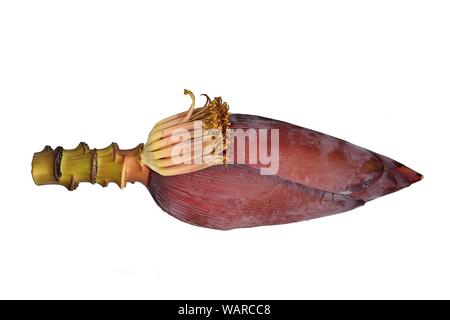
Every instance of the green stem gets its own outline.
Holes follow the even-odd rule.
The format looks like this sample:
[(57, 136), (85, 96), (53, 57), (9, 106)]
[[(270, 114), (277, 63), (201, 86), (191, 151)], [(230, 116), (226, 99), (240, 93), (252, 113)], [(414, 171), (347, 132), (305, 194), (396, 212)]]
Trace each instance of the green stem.
[(105, 149), (90, 149), (86, 143), (81, 142), (75, 149), (68, 150), (58, 147), (54, 150), (51, 147), (47, 146), (40, 152), (34, 154), (32, 162), (32, 175), (34, 182), (38, 185), (57, 184), (62, 185), (71, 190), (75, 190), (80, 182), (84, 182), (97, 183), (105, 187), (111, 182), (115, 183), (121, 188), (125, 187), (127, 182), (140, 182), (147, 186), (149, 181), (150, 173), (150, 169), (143, 164), (141, 160), (141, 153), (143, 149), (143, 143), (130, 150), (120, 150), (117, 144), (113, 143)]

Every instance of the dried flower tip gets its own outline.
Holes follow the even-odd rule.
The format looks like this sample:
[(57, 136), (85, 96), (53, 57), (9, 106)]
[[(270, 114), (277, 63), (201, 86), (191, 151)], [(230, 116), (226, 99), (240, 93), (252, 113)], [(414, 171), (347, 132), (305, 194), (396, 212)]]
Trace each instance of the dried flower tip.
[(225, 151), (229, 144), (227, 132), (231, 124), (228, 104), (218, 97), (212, 100), (205, 94), (206, 102), (203, 107), (195, 108), (195, 95), (190, 90), (185, 90), (184, 94), (190, 96), (192, 101), (188, 110), (159, 121), (150, 132), (142, 154), (143, 162), (154, 171), (162, 175), (177, 175), (197, 171), (213, 165), (226, 163)]

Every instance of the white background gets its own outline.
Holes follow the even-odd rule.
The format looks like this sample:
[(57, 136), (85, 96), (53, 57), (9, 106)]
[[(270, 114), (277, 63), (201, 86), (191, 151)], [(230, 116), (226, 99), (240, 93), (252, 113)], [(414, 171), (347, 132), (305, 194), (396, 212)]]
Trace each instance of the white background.
[[(450, 7), (447, 1), (389, 1), (160, 1), (2, 1), (0, 5), (0, 175), (0, 298), (372, 298), (450, 298), (449, 152), (450, 62)], [(47, 145), (74, 148), (80, 140), (100, 149), (115, 140), (123, 148), (130, 148), (144, 141), (155, 121), (186, 109), (190, 101), (182, 94), (184, 88), (221, 97), (230, 103), (232, 112), (264, 115), (326, 132), (396, 159), (425, 175), (425, 179), (409, 188), (374, 201), (351, 212), (307, 222), (224, 232), (189, 226), (161, 211), (143, 185), (129, 185), (122, 191), (113, 184), (106, 189), (85, 183), (72, 193), (59, 186), (36, 187), (30, 175), (32, 154)]]

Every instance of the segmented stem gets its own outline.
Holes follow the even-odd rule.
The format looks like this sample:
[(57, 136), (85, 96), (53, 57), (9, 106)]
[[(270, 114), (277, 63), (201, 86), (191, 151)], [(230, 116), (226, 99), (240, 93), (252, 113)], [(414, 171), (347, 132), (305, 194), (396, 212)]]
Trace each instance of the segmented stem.
[(63, 185), (70, 190), (75, 190), (80, 182), (89, 182), (93, 184), (97, 183), (105, 187), (111, 182), (115, 183), (121, 188), (125, 187), (127, 182), (140, 182), (147, 186), (149, 181), (150, 173), (150, 169), (141, 162), (141, 155), (143, 148), (143, 143), (130, 150), (121, 150), (115, 142), (103, 149), (90, 149), (86, 143), (82, 142), (74, 149), (68, 150), (58, 147), (54, 150), (48, 145), (42, 151), (34, 154), (32, 165), (32, 174), (34, 182), (38, 185), (55, 184)]

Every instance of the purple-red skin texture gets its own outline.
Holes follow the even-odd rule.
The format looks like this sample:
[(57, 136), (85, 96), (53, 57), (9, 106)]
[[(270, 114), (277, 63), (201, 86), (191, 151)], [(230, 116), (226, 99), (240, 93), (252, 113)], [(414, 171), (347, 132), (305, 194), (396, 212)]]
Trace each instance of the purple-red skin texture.
[[(259, 169), (265, 165), (259, 164), (249, 164), (248, 147), (246, 151), (246, 164), (233, 164), (225, 166), (215, 166), (188, 174), (167, 177), (152, 172), (148, 188), (160, 207), (173, 216), (185, 222), (204, 227), (227, 230), (237, 228), (288, 223), (316, 218), (347, 211), (363, 205), (365, 202), (406, 187), (422, 178), (420, 174), (391, 159), (331, 136), (284, 122), (252, 115), (232, 114), (231, 119), (232, 129), (279, 129), (279, 169), (277, 175), (261, 175)], [(269, 150), (271, 145), (270, 132), (268, 136)]]

